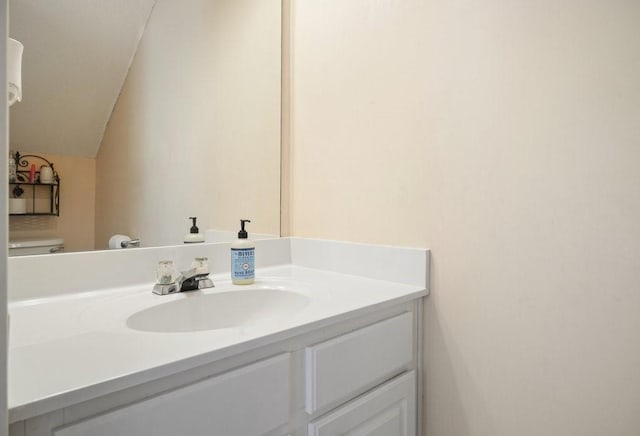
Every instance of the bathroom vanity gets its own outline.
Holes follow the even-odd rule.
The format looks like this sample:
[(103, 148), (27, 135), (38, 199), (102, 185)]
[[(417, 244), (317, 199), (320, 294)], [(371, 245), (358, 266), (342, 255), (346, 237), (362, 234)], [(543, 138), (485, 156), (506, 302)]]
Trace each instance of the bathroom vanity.
[[(286, 238), (258, 242), (257, 283), (247, 286), (232, 286), (228, 279), (228, 244), (205, 244), (198, 247), (168, 247), (123, 252), (130, 264), (150, 264), (169, 255), (180, 261), (194, 254), (207, 255), (219, 269), (213, 276), (216, 288), (166, 296), (152, 295), (150, 282), (124, 286), (111, 282), (106, 288), (77, 292), (81, 279), (37, 299), (16, 300), (10, 304), (11, 332), (9, 375), (11, 436), (191, 435), (252, 436), (327, 436), (353, 432), (363, 435), (406, 436), (418, 434), (421, 402), (422, 298), (427, 295), (429, 251), (423, 250)], [(60, 271), (73, 263), (75, 254), (63, 254), (53, 271)], [(93, 261), (104, 264), (116, 260), (108, 251)], [(12, 267), (25, 269), (29, 260), (19, 259)], [(145, 276), (132, 274), (126, 278), (131, 284)]]

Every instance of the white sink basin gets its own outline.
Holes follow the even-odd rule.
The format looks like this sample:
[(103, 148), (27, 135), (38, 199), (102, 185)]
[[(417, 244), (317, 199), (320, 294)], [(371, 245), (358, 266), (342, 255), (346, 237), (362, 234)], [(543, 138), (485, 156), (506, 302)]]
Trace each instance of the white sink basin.
[(297, 293), (278, 289), (262, 288), (260, 289), (238, 290), (208, 294), (192, 293), (185, 293), (183, 298), (154, 306), (135, 313), (127, 319), (127, 326), (132, 329), (141, 331), (170, 333), (199, 331), (241, 327), (259, 323), (268, 320), (274, 320), (290, 317), (309, 303), (309, 298)]

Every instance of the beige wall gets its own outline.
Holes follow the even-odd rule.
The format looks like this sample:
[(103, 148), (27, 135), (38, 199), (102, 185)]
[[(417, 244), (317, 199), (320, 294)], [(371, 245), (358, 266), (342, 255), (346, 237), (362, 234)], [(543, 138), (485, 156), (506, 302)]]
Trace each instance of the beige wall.
[(292, 2), (292, 75), (291, 232), (295, 235), (427, 247), (433, 250), (432, 294), (426, 302), (426, 434), (430, 436), (640, 435), (640, 254), (640, 60), (640, 3), (629, 1), (536, 2), (408, 0), (383, 2), (330, 0), (321, 2)]
[[(69, 156), (46, 154), (38, 154), (51, 162), (52, 162), (61, 179), (60, 194), (60, 216), (10, 216), (9, 229), (10, 239), (37, 237), (55, 237), (64, 238), (65, 251), (85, 251), (94, 249), (95, 195), (95, 183), (96, 163), (95, 159)], [(23, 155), (30, 154), (26, 151), (19, 150)]]
[(144, 245), (180, 244), (190, 225), (189, 216), (198, 216), (200, 229), (238, 230), (240, 217), (251, 219), (250, 232), (279, 234), (280, 150), (280, 47), (281, 10), (279, 0), (216, 0), (192, 0), (185, 2), (158, 0), (153, 11), (104, 137), (97, 159), (96, 246), (104, 249), (111, 234), (122, 233), (141, 238)]

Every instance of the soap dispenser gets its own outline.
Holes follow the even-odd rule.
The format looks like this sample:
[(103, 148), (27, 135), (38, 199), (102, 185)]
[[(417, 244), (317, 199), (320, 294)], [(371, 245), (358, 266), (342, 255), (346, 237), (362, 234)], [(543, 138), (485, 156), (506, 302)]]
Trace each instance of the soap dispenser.
[(184, 243), (200, 243), (205, 241), (204, 234), (200, 233), (198, 228), (196, 224), (197, 217), (188, 217), (192, 220), (193, 224), (189, 232), (185, 234), (184, 239)]
[(233, 284), (244, 285), (253, 283), (255, 279), (255, 245), (253, 241), (248, 238), (248, 234), (245, 228), (245, 223), (252, 221), (240, 219), (241, 228), (238, 234), (238, 238), (231, 243), (231, 278)]

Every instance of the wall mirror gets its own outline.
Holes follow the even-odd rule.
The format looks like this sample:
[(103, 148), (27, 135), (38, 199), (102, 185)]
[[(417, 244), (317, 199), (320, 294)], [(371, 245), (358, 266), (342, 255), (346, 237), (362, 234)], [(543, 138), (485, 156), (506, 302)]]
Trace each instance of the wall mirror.
[(126, 234), (141, 240), (142, 246), (179, 245), (191, 225), (189, 217), (197, 216), (200, 230), (236, 231), (240, 218), (252, 219), (250, 232), (280, 235), (281, 13), (281, 0), (82, 0), (13, 0), (10, 9), (10, 36), (24, 43), (23, 67), (23, 99), (10, 110), (10, 150), (45, 156), (53, 164), (60, 177), (60, 216), (11, 215), (9, 239), (63, 237), (66, 252), (105, 249), (112, 234)]

